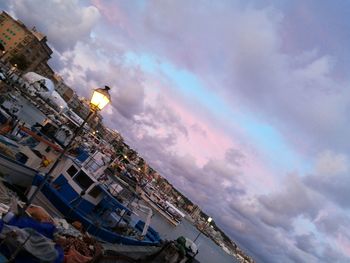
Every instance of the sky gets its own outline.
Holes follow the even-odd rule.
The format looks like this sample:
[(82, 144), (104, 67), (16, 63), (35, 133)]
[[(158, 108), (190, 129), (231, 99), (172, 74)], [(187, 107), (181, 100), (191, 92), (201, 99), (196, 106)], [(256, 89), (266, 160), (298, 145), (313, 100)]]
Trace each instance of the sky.
[(348, 113), (350, 108), (349, 70), (350, 62), (350, 2), (339, 0), (330, 1), (310, 0), (217, 0), (148, 0), (123, 1), (95, 0), (91, 1), (63, 0), (48, 1), (32, 0), (1, 1), (0, 7), (21, 20), (29, 27), (34, 26), (47, 35), (49, 43), (54, 51), (50, 64), (80, 96), (90, 97), (92, 89), (106, 85), (111, 87), (112, 103), (103, 110), (104, 123), (120, 131), (129, 145), (140, 153), (149, 164), (194, 202), (200, 205), (233, 240), (258, 262), (309, 262), (350, 262), (350, 173), (350, 122)]

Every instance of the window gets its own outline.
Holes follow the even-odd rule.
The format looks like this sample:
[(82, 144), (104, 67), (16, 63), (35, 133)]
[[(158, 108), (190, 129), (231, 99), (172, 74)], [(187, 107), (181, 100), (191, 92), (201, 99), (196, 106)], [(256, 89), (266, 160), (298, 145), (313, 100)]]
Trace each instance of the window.
[(81, 190), (85, 190), (87, 189), (93, 184), (93, 180), (86, 174), (82, 171), (81, 171), (75, 176), (74, 176), (73, 180), (83, 189)]
[(98, 197), (101, 192), (101, 190), (99, 186), (94, 186), (90, 192), (88, 194), (93, 197), (96, 198)]
[(68, 175), (70, 175), (72, 177), (76, 174), (78, 170), (77, 169), (73, 164), (71, 167), (70, 165), (70, 168), (66, 171)]

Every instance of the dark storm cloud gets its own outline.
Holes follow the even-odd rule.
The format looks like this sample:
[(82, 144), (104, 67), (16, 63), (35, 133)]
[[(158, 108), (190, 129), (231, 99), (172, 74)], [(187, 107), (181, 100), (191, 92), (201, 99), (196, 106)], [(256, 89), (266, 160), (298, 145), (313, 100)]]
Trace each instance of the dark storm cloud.
[(348, 174), (339, 174), (341, 175), (327, 176), (309, 176), (304, 179), (307, 185), (315, 190), (320, 192), (335, 202), (342, 207), (346, 209), (350, 209), (350, 202), (349, 204), (350, 196), (350, 179)]
[(350, 223), (350, 218), (347, 214), (336, 212), (332, 212), (334, 213), (328, 213), (323, 215), (315, 221), (315, 223), (318, 229), (319, 230), (327, 234), (336, 237), (340, 232), (349, 236), (350, 235), (350, 231), (348, 227)]
[(297, 175), (289, 175), (285, 180), (285, 188), (279, 192), (261, 196), (259, 200), (262, 205), (275, 216), (285, 216), (285, 219), (289, 221), (294, 217), (301, 215), (303, 215), (312, 219), (316, 217), (319, 210), (322, 205), (322, 199), (318, 194), (306, 187)]

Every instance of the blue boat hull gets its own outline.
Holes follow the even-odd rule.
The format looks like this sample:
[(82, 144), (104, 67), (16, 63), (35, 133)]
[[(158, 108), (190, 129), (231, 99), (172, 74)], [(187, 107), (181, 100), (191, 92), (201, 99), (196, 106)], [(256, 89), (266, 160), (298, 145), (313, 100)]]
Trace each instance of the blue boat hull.
[[(114, 232), (110, 229), (106, 227), (101, 226), (99, 222), (94, 222), (87, 217), (82, 211), (74, 207), (63, 197), (61, 193), (48, 183), (45, 183), (41, 191), (43, 195), (47, 198), (56, 209), (70, 220), (77, 221), (81, 222), (85, 229), (91, 234), (107, 242), (111, 243), (115, 243), (129, 245), (147, 246), (158, 245), (161, 241), (159, 236), (157, 232), (150, 227), (144, 240), (139, 240), (135, 238), (124, 236)], [(36, 175), (33, 181), (33, 185), (37, 186), (41, 184), (43, 180), (43, 177), (39, 175)], [(141, 230), (145, 222), (139, 221), (135, 227), (136, 229)]]

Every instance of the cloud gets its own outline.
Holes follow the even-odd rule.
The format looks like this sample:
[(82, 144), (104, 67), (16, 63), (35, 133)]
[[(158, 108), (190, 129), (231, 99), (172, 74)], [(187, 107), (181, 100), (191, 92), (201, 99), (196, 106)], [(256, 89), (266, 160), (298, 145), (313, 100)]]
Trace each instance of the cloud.
[[(173, 62), (179, 69), (185, 69), (199, 76), (205, 85), (223, 97), (228, 105), (243, 106), (256, 114), (265, 118), (282, 132), (296, 147), (300, 147), (301, 141), (309, 148), (320, 150), (331, 144), (339, 149), (346, 149), (349, 145), (343, 139), (349, 131), (346, 110), (349, 106), (349, 91), (345, 88), (346, 82), (336, 76), (340, 58), (327, 54), (321, 42), (312, 42), (311, 46), (298, 52), (287, 52), (283, 49), (290, 39), (285, 39), (285, 30), (295, 18), (295, 12), (291, 18), (288, 10), (278, 9), (271, 4), (257, 5), (235, 1), (225, 2), (218, 4), (203, 0), (200, 9), (195, 2), (150, 1), (142, 5), (113, 5), (105, 1), (96, 1), (96, 5), (114, 27), (113, 32), (118, 33), (118, 40), (127, 41), (131, 48), (139, 52), (154, 52), (158, 57)], [(318, 22), (314, 16), (313, 26)], [(206, 30), (197, 30), (204, 25)], [(128, 34), (120, 36), (120, 31)], [(301, 24), (298, 32), (303, 31)], [(327, 29), (326, 34), (333, 33)]]
[(331, 211), (326, 211), (322, 212), (320, 216), (315, 220), (315, 224), (318, 230), (326, 234), (335, 238), (340, 234), (346, 234), (350, 239), (350, 233), (347, 226), (349, 225), (350, 221), (350, 217), (345, 213), (340, 212), (336, 210), (329, 210)]
[(336, 175), (342, 173), (347, 173), (349, 170), (349, 162), (346, 155), (342, 154), (336, 154), (330, 151), (323, 151), (325, 152), (321, 152), (317, 158), (315, 168), (315, 173), (320, 174), (318, 175), (331, 176)]
[(350, 197), (349, 187), (350, 180), (348, 175), (349, 169), (349, 162), (347, 156), (343, 154), (338, 154), (330, 151), (326, 151), (321, 153), (316, 161), (315, 174), (305, 177), (305, 183), (311, 188), (317, 191), (326, 196), (340, 206), (347, 209), (350, 207), (348, 201)]
[(62, 69), (58, 72), (72, 88), (76, 89), (79, 95), (90, 97), (90, 93), (92, 89), (106, 85), (111, 87), (112, 106), (125, 118), (130, 118), (143, 111), (145, 94), (144, 91), (144, 80), (143, 73), (137, 68), (131, 67), (127, 67), (102, 52), (97, 55), (94, 51), (101, 48), (98, 43), (92, 42), (83, 43), (78, 41), (73, 50), (63, 52), (59, 58), (62, 64)]
[[(333, 76), (337, 61), (335, 57), (320, 53), (315, 47), (297, 56), (283, 53), (280, 32), (284, 20), (282, 13), (274, 8), (258, 8), (203, 4), (206, 8), (196, 9), (190, 3), (185, 5), (181, 2), (148, 2), (145, 6), (111, 5), (100, 1), (94, 3), (103, 14), (104, 23), (113, 25), (107, 31), (115, 34), (114, 41), (124, 48), (111, 47), (117, 54), (116, 58), (103, 53), (104, 45), (94, 42), (87, 44), (78, 43), (74, 51), (62, 54), (71, 73), (64, 71), (68, 79), (76, 81), (87, 79), (89, 83), (106, 82), (118, 83), (117, 90), (123, 89), (123, 83), (130, 83), (124, 93), (113, 92), (113, 101), (121, 103), (104, 120), (120, 130), (130, 144), (139, 151), (149, 163), (192, 200), (204, 207), (227, 232), (261, 262), (326, 262), (330, 256), (344, 257), (344, 253), (322, 243), (318, 246), (319, 253), (314, 251), (316, 235), (310, 233), (296, 234), (295, 226), (297, 219), (301, 217), (315, 225), (319, 231), (324, 231), (326, 223), (321, 220), (321, 213), (330, 202), (327, 198), (331, 195), (335, 201), (341, 195), (334, 193), (339, 185), (326, 187), (328, 181), (320, 181), (321, 186), (316, 184), (322, 173), (304, 177), (296, 174), (258, 177), (258, 169), (252, 169), (253, 174), (247, 173), (247, 167), (254, 167), (254, 145), (234, 147), (228, 144), (221, 159), (215, 157), (215, 152), (208, 156), (200, 167), (197, 163), (198, 154), (184, 144), (196, 136), (204, 139), (197, 142), (208, 141), (218, 121), (203, 124), (189, 118), (195, 105), (188, 107), (180, 113), (177, 108), (184, 105), (176, 101), (179, 97), (170, 97), (168, 86), (175, 84), (166, 81), (150, 92), (148, 88), (157, 76), (125, 64), (122, 58), (126, 51), (155, 53), (159, 59), (164, 58), (180, 68), (188, 70), (200, 77), (206, 88), (210, 87), (230, 105), (238, 105), (264, 118), (268, 117), (268, 123), (279, 128), (295, 147), (299, 146), (308, 153), (314, 154), (330, 145), (334, 148), (345, 148), (346, 144), (335, 135), (342, 128), (341, 134), (346, 134), (348, 130), (346, 123), (347, 93)], [(346, 157), (324, 153), (319, 156), (316, 169), (324, 174), (344, 172), (346, 168)], [(253, 190), (244, 183), (249, 180), (253, 184), (266, 188)], [(266, 187), (268, 180), (272, 180), (273, 188)], [(328, 224), (336, 224), (340, 218), (335, 218)], [(98, 45), (98, 56), (91, 50)], [(197, 30), (205, 25), (207, 30)], [(102, 58), (104, 63), (97, 63)], [(202, 152), (204, 148), (198, 145)], [(346, 194), (341, 199), (346, 200)]]
[[(176, 1), (116, 2), (95, 0), (90, 4), (83, 4), (77, 1), (60, 1), (40, 3), (36, 1), (13, 1), (6, 7), (27, 24), (34, 25), (47, 34), (56, 51), (53, 64), (69, 85), (76, 89), (79, 95), (90, 96), (91, 89), (104, 85), (112, 86), (112, 103), (103, 114), (105, 123), (110, 127), (118, 129), (132, 147), (139, 151), (150, 164), (193, 201), (201, 205), (230, 236), (259, 262), (346, 262), (349, 256), (348, 205), (349, 139), (348, 111), (350, 104), (348, 78), (342, 74), (347, 44), (336, 44), (343, 52), (330, 47), (337, 41), (338, 29), (328, 23), (327, 5), (333, 13), (333, 5), (315, 2), (286, 4), (270, 1), (262, 4), (251, 1), (202, 1), (200, 5), (194, 1)], [(286, 143), (286, 148), (302, 160), (293, 168), (293, 158), (286, 158), (291, 170), (286, 173), (272, 161), (282, 159), (283, 152), (275, 151), (277, 138), (265, 136), (263, 129), (253, 128), (266, 144), (259, 145), (245, 132), (249, 124), (245, 116), (253, 116), (262, 126), (271, 126)], [(194, 88), (186, 82), (178, 83), (164, 72), (145, 62), (140, 66), (128, 63), (127, 57), (130, 53), (141, 56), (145, 54), (155, 58), (156, 63), (164, 62), (171, 65), (174, 72), (184, 71), (194, 75), (200, 84), (199, 93), (192, 92)], [(348, 17), (334, 18), (338, 22)], [(197, 102), (206, 101), (209, 106)]]
[(232, 164), (237, 166), (241, 166), (244, 162), (245, 160), (245, 156), (242, 152), (237, 149), (230, 149), (226, 152), (225, 159), (225, 160)]
[(317, 240), (314, 234), (310, 233), (309, 234), (305, 234), (301, 235), (295, 237), (296, 245), (298, 248), (306, 252), (307, 253), (314, 253), (317, 249), (318, 243), (317, 245)]
[(78, 0), (43, 1), (37, 0), (24, 1), (22, 0), (17, 0), (10, 3), (10, 10), (22, 21), (29, 27), (35, 26), (38, 30), (45, 33), (49, 39), (49, 43), (53, 45), (57, 50), (61, 52), (68, 49), (72, 49), (78, 41), (83, 41), (88, 39), (93, 28), (97, 22), (100, 16), (100, 14), (97, 8), (91, 5), (81, 6)]
[[(266, 211), (272, 212), (272, 217), (276, 219), (279, 217), (284, 216), (283, 220), (284, 224), (290, 224), (291, 220), (301, 215), (303, 215), (312, 219), (316, 217), (319, 210), (322, 205), (322, 200), (319, 195), (305, 186), (299, 176), (295, 175), (289, 175), (284, 181), (285, 187), (278, 192), (264, 195), (259, 198), (260, 203), (268, 210)], [(278, 226), (277, 222), (273, 222), (272, 227), (273, 225)]]

